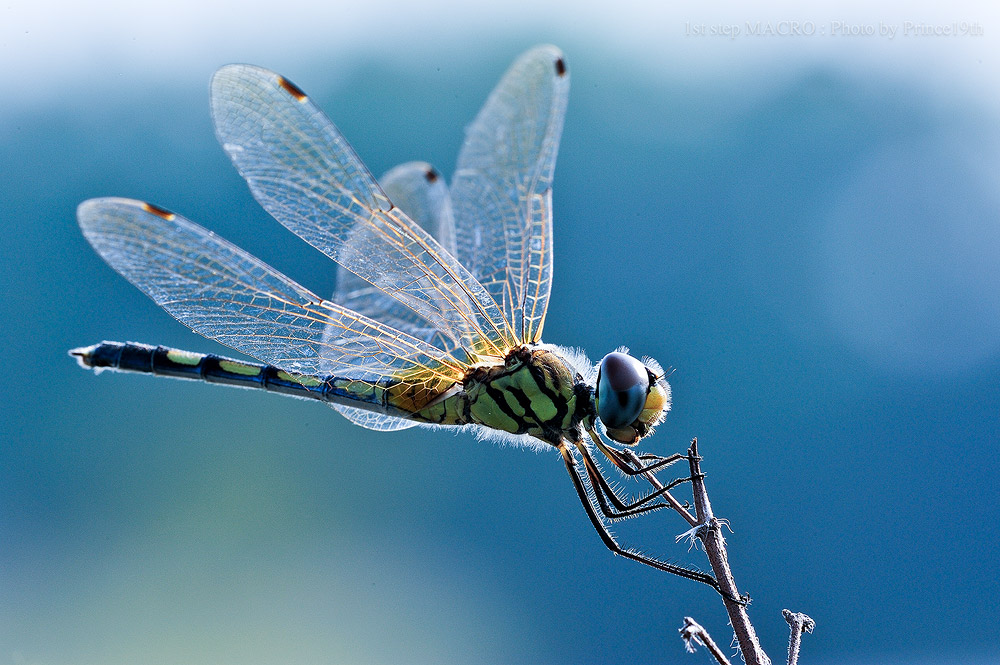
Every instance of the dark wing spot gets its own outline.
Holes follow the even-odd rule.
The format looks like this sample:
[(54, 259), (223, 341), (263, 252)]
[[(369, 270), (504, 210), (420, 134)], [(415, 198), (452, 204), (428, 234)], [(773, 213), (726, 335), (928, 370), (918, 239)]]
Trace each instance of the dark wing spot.
[(160, 217), (167, 221), (171, 221), (175, 218), (175, 214), (163, 208), (150, 203), (144, 202), (143, 205), (143, 209), (148, 212)]
[(278, 84), (287, 92), (293, 96), (298, 102), (303, 102), (307, 99), (307, 95), (293, 83), (284, 77), (278, 76)]
[(433, 183), (437, 181), (440, 177), (437, 171), (433, 168), (428, 168), (425, 173), (425, 178), (429, 183)]
[(563, 76), (566, 72), (566, 67), (564, 59), (560, 57), (556, 60), (555, 65), (556, 72), (559, 77)]

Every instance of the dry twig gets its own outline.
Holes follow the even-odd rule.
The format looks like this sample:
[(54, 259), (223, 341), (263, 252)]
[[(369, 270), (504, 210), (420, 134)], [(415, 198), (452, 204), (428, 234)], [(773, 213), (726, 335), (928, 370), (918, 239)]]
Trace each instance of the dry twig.
[(790, 632), (787, 665), (797, 665), (801, 640), (801, 636), (803, 632), (812, 633), (815, 626), (815, 621), (807, 615), (803, 613), (794, 613), (787, 609), (783, 609), (782, 613), (790, 628)]
[[(744, 598), (739, 593), (731, 572), (721, 527), (726, 522), (715, 517), (712, 510), (700, 465), (702, 459), (698, 454), (697, 439), (693, 439), (688, 454), (696, 514), (692, 516), (689, 510), (666, 491), (663, 495), (673, 509), (681, 515), (693, 528), (690, 533), (702, 541), (719, 586), (737, 642), (747, 665), (770, 665), (771, 661), (763, 650), (746, 610), (746, 605), (749, 597)], [(655, 490), (662, 490), (664, 485), (651, 473), (645, 473), (644, 477)], [(639, 463), (639, 457), (627, 449), (624, 453), (634, 463)]]
[(736, 602), (731, 598), (741, 598), (730, 569), (720, 522), (713, 514), (700, 465), (701, 458), (698, 454), (697, 439), (693, 439), (688, 451), (692, 482), (692, 488), (698, 523), (708, 527), (699, 531), (698, 536), (702, 541), (714, 573), (724, 594), (723, 600), (744, 659), (747, 665), (770, 665), (770, 660), (762, 649), (746, 610), (746, 604)]
[(704, 646), (720, 665), (730, 665), (730, 662), (704, 628), (690, 617), (685, 617), (683, 626), (679, 631), (685, 644), (686, 650), (690, 653), (694, 653), (696, 644), (700, 644)]

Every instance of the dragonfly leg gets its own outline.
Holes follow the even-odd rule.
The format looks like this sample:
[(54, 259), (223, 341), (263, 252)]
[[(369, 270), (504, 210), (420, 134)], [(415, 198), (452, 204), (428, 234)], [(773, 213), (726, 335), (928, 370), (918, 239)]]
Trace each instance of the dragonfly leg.
[(723, 594), (716, 579), (709, 574), (674, 564), (668, 563), (623, 547), (612, 536), (596, 511), (588, 495), (585, 483), (579, 472), (576, 461), (570, 449), (566, 444), (561, 444), (559, 449), (579, 497), (591, 521), (607, 548), (615, 554), (628, 558), (656, 569), (709, 585), (719, 593)]
[(649, 503), (678, 485), (689, 480), (688, 478), (679, 478), (660, 488), (634, 501), (628, 502), (620, 498), (604, 476), (601, 470), (582, 441), (577, 441), (575, 445), (583, 458), (585, 472), (589, 480), (599, 507), (604, 516), (611, 520), (625, 518), (669, 506), (666, 502)]
[(687, 459), (687, 457), (678, 453), (666, 457), (650, 454), (643, 454), (638, 457), (644, 461), (651, 460), (649, 464), (635, 465), (618, 450), (606, 444), (594, 430), (590, 429), (588, 433), (599, 450), (620, 470), (627, 475), (633, 476), (655, 471), (665, 468), (682, 459)]

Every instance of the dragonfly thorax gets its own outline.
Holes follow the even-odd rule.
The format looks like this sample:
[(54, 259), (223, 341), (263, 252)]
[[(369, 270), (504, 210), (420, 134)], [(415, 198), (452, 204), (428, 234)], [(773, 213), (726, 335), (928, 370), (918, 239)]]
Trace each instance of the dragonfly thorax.
[(582, 427), (591, 426), (596, 414), (592, 388), (557, 353), (542, 345), (524, 345), (511, 350), (502, 363), (477, 365), (468, 370), (460, 390), (438, 404), (434, 404), (415, 415), (418, 420), (445, 425), (462, 425), (473, 424), (517, 435), (527, 435), (554, 445), (565, 439), (578, 439)]

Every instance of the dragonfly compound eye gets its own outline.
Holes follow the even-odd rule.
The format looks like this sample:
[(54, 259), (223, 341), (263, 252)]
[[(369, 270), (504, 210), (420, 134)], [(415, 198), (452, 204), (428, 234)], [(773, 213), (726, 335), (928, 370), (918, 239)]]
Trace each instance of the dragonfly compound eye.
[(608, 429), (617, 429), (632, 424), (639, 416), (644, 406), (650, 385), (649, 372), (644, 364), (626, 353), (612, 352), (601, 361), (598, 377), (596, 398), (599, 417)]

